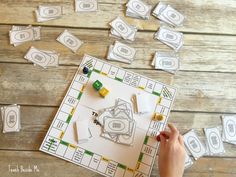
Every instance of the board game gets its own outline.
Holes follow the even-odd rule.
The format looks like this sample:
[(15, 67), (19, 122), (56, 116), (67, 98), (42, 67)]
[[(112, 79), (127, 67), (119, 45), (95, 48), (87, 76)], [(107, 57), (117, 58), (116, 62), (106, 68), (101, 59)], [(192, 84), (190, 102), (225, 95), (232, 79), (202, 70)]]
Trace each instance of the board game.
[[(64, 98), (56, 115), (41, 145), (40, 150), (44, 152), (89, 169), (105, 176), (117, 177), (140, 176), (150, 176), (159, 145), (155, 137), (165, 128), (176, 93), (176, 89), (172, 87), (116, 66), (91, 56), (85, 55)], [(101, 127), (96, 118), (101, 110), (114, 106), (118, 100), (125, 100), (129, 103), (133, 95), (140, 92), (144, 94), (149, 98), (150, 105), (150, 112), (143, 114), (132, 114), (135, 121), (134, 133), (130, 145), (117, 143), (101, 136)], [(76, 120), (88, 120), (90, 136), (88, 141), (84, 143), (78, 143), (74, 132)], [(98, 95), (91, 85), (97, 80), (101, 81), (106, 87), (110, 91), (109, 95), (104, 98)], [(163, 115), (164, 119), (160, 121), (153, 121), (152, 116), (155, 112)], [(82, 71), (84, 66), (89, 67), (89, 73), (85, 75)]]

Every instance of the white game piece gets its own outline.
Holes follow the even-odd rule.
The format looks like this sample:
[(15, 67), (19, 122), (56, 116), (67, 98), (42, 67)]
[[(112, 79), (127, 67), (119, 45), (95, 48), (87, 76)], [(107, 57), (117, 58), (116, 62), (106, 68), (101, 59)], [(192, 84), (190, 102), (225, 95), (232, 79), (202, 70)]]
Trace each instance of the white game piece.
[(83, 43), (83, 42), (73, 35), (66, 30), (62, 33), (61, 33), (57, 39), (57, 41), (64, 45), (70, 49), (75, 53), (76, 53), (79, 48), (80, 48)]
[(93, 12), (98, 10), (98, 4), (97, 0), (75, 0), (75, 11), (78, 12)]
[(89, 133), (89, 120), (87, 119), (83, 119), (85, 120), (78, 120), (75, 122), (76, 126), (77, 138), (77, 140), (79, 144), (81, 143), (85, 143), (89, 141), (90, 134)]
[(153, 15), (158, 18), (162, 21), (172, 26), (182, 26), (185, 18), (182, 14), (173, 8), (169, 5), (167, 5), (161, 2), (159, 2), (155, 9), (154, 8)]
[(196, 160), (204, 155), (205, 155), (206, 151), (206, 148), (200, 140), (198, 136), (195, 132), (194, 130), (190, 130), (190, 131), (183, 135), (184, 141), (186, 148), (190, 151), (194, 158)]
[(136, 93), (138, 94), (134, 94), (136, 95), (134, 96), (137, 109), (137, 113), (140, 114), (144, 114), (150, 112), (149, 102), (148, 97), (146, 94), (140, 93)]
[(223, 136), (222, 134), (223, 141), (233, 144), (236, 144), (236, 115), (224, 115), (222, 116), (223, 132)]
[(16, 105), (8, 105), (10, 106), (5, 106), (1, 108), (1, 111), (3, 123), (3, 133), (14, 132), (19, 132), (21, 128), (20, 115), (20, 106)]
[(217, 155), (225, 153), (225, 150), (223, 145), (223, 141), (222, 141), (219, 129), (216, 127), (212, 128), (204, 128), (204, 130), (207, 142), (207, 147), (208, 145), (210, 155)]
[(117, 56), (130, 60), (131, 62), (134, 58), (136, 53), (136, 50), (134, 48), (130, 47), (129, 46), (118, 41), (116, 41), (113, 48), (113, 54), (114, 52)]

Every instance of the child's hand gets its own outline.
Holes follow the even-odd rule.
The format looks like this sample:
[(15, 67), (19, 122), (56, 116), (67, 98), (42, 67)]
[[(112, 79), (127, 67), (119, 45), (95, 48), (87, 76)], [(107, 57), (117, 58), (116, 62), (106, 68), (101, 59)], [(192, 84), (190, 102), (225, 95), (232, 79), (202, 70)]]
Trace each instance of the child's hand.
[(182, 135), (179, 134), (179, 132), (176, 127), (172, 124), (168, 124), (170, 131), (164, 131), (160, 133), (159, 137), (156, 138), (160, 140), (160, 141), (159, 162), (158, 160), (160, 175), (160, 177), (182, 177), (184, 172), (185, 152), (184, 144)]

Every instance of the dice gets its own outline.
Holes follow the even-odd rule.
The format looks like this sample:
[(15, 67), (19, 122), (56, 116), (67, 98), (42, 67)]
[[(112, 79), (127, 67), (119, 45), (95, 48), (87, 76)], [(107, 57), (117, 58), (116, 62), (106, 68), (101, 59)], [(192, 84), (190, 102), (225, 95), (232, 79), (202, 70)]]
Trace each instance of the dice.
[(99, 90), (99, 94), (104, 98), (109, 94), (109, 90), (108, 90), (104, 87)]
[(102, 88), (103, 84), (98, 80), (96, 80), (93, 84), (93, 88), (98, 91)]
[(93, 88), (97, 91), (99, 92), (100, 96), (102, 96), (104, 98), (109, 94), (109, 90), (102, 86), (104, 85), (98, 80), (96, 80), (93, 84)]

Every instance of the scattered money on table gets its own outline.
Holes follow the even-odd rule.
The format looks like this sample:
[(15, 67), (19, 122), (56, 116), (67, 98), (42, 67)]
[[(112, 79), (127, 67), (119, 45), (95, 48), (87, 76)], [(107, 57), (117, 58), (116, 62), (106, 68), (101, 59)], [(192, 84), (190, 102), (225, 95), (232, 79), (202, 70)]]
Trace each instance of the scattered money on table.
[(133, 144), (135, 132), (136, 130), (136, 123), (133, 117), (133, 111), (131, 103), (126, 101), (119, 98), (116, 102), (115, 106), (104, 109), (98, 116), (96, 119), (99, 123), (102, 129), (101, 133), (101, 137), (105, 137), (104, 138), (117, 143), (120, 144), (129, 145), (129, 146)]
[(76, 53), (78, 49), (82, 46), (83, 42), (75, 36), (68, 31), (66, 30), (60, 34), (57, 39), (58, 43), (59, 42), (70, 49), (75, 53)]
[(156, 52), (155, 54), (152, 63), (150, 64), (156, 68), (154, 69), (160, 69), (170, 73), (174, 74), (179, 70), (180, 66), (180, 60), (176, 53), (174, 52)]
[(12, 26), (12, 27), (9, 33), (10, 39), (10, 44), (13, 44), (15, 47), (25, 43), (26, 42), (38, 40), (42, 39), (41, 38), (41, 28), (40, 26), (36, 27), (32, 27), (31, 25), (27, 26)]
[(116, 38), (121, 38), (125, 40), (131, 41), (131, 42), (135, 40), (136, 34), (138, 30), (137, 29), (135, 26), (130, 25), (122, 19), (119, 17), (118, 17), (115, 19), (110, 23), (109, 24), (111, 27), (111, 36), (118, 37)]
[(98, 4), (97, 0), (75, 0), (75, 11), (78, 12), (96, 12), (98, 9)]
[(160, 27), (158, 32), (155, 33), (154, 38), (154, 39), (158, 39), (159, 40), (163, 43), (172, 48), (177, 52), (181, 49), (184, 43), (183, 38), (183, 33), (175, 31), (166, 27)]
[(162, 2), (159, 2), (153, 11), (152, 14), (163, 22), (164, 22), (169, 25), (175, 27), (182, 26), (184, 22), (185, 18), (182, 14), (173, 8), (169, 5), (166, 4)]
[(1, 116), (3, 123), (3, 133), (15, 132), (19, 132), (21, 128), (20, 111), (20, 106), (15, 104), (13, 105), (5, 106), (1, 107)]
[(193, 130), (191, 130), (185, 134), (183, 135), (184, 141), (184, 143), (189, 152), (191, 153), (195, 160), (199, 159), (201, 157), (206, 154), (207, 150), (206, 152), (206, 147), (204, 143), (200, 140), (199, 136), (196, 134), (195, 130), (191, 129)]
[(126, 5), (127, 9), (126, 10), (126, 16), (140, 19), (148, 20), (150, 18), (150, 14), (151, 12), (152, 6), (147, 4), (141, 0), (129, 0), (127, 4)]
[(225, 153), (225, 151), (221, 135), (220, 131), (218, 127), (213, 127), (209, 128), (204, 128), (204, 131), (206, 139), (206, 144), (208, 155), (214, 156), (219, 155), (221, 155)]
[(45, 5), (41, 5), (35, 10), (35, 14), (37, 22), (44, 22), (52, 20), (58, 19), (62, 17), (64, 13), (63, 10), (63, 6), (57, 6)]
[(114, 45), (110, 45), (109, 48), (108, 52), (107, 59), (113, 61), (117, 61), (130, 64), (133, 61), (136, 54), (136, 49), (133, 48), (128, 46), (128, 45), (122, 43), (118, 41), (117, 42), (116, 40)]
[(55, 51), (39, 50), (32, 46), (28, 51), (27, 54), (23, 57), (26, 59), (30, 62), (34, 63), (36, 65), (43, 67), (44, 69), (52, 67), (58, 67), (59, 63), (59, 54)]
[(236, 145), (236, 115), (225, 115), (221, 116), (222, 120), (222, 124), (223, 128), (222, 137), (223, 141), (230, 144)]

